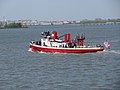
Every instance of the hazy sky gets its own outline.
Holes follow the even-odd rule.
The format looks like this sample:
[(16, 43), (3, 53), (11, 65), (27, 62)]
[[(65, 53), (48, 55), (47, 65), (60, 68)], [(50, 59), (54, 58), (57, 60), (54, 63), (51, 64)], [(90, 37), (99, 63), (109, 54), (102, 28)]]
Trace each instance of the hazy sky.
[(75, 20), (92, 19), (99, 18), (106, 19), (110, 18), (111, 19), (115, 19), (120, 18), (120, 0), (0, 0), (0, 20), (3, 20), (3, 16), (4, 17), (9, 20), (29, 19), (48, 20)]

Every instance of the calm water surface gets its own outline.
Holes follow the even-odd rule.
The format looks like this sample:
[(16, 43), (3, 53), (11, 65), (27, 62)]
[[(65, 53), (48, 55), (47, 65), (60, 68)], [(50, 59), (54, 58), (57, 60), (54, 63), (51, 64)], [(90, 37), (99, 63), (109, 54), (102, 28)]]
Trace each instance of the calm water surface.
[[(89, 26), (71, 25), (65, 26), (34, 26), (29, 28), (13, 29), (0, 29), (0, 90), (120, 90), (120, 25), (101, 25)], [(72, 38), (79, 33), (85, 33), (86, 35), (86, 41), (99, 43), (102, 44), (105, 40), (109, 40), (111, 44), (111, 49), (106, 51), (97, 53), (79, 54), (57, 54), (33, 53), (28, 51), (29, 47), (29, 42), (32, 40), (39, 40), (42, 31), (57, 31), (59, 36), (65, 33), (70, 33), (72, 34)]]

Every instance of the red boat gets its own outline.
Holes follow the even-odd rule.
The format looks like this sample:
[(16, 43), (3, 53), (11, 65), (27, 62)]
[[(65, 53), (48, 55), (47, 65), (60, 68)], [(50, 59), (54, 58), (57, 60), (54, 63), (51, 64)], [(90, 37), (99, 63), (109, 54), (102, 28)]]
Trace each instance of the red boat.
[[(42, 37), (40, 41), (31, 41), (30, 44), (30, 48), (29, 48), (31, 51), (38, 52), (54, 53), (90, 53), (94, 52), (103, 51), (104, 49), (104, 47), (100, 45), (94, 46), (87, 45), (87, 46), (84, 44), (85, 36), (84, 34), (76, 36), (77, 37), (73, 40), (69, 39), (71, 38), (71, 36), (68, 32), (68, 34), (65, 34), (59, 37), (57, 36), (57, 32), (55, 31), (53, 31), (51, 35), (49, 32), (50, 31), (46, 32), (42, 32), (43, 39)], [(62, 37), (64, 37), (62, 41), (60, 38)]]

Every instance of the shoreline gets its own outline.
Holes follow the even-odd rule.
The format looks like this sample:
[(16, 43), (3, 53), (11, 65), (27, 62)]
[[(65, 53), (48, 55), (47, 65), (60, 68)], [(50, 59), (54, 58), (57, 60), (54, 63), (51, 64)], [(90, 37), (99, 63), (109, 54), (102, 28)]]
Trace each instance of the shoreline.
[(94, 26), (107, 25), (120, 25), (120, 23), (107, 23), (109, 24), (103, 23), (93, 23), (95, 24), (91, 23), (87, 23), (89, 24), (66, 24), (52, 25), (29, 25), (21, 27), (2, 27), (4, 26), (0, 27), (0, 29), (11, 29), (24, 28), (28, 28), (32, 26), (63, 26), (68, 25), (69, 26), (73, 25), (80, 26)]

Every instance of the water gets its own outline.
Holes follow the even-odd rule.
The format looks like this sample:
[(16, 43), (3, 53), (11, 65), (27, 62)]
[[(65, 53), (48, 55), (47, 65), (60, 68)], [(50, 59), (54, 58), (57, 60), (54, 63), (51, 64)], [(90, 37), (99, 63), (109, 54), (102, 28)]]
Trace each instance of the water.
[[(64, 26), (33, 26), (29, 28), (13, 29), (1, 29), (0, 32), (0, 90), (120, 90), (120, 25), (97, 25), (89, 26), (71, 25), (68, 25)], [(97, 53), (79, 54), (54, 54), (36, 53), (30, 52), (28, 51), (29, 47), (29, 42), (32, 40), (38, 40), (40, 39), (40, 35), (42, 31), (57, 31), (59, 36), (65, 33), (71, 33), (72, 35), (72, 39), (78, 33), (85, 33), (86, 35), (86, 41), (103, 43), (106, 40), (110, 41), (111, 45), (111, 49), (106, 51)]]

